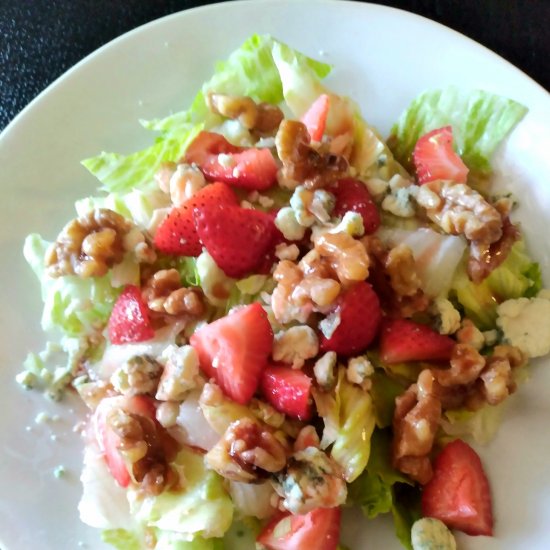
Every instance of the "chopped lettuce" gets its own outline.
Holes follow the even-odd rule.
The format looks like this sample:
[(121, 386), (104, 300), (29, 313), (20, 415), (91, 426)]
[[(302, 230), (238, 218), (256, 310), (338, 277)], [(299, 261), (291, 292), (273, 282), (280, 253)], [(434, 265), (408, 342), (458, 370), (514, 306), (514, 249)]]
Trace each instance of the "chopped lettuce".
[(144, 496), (137, 490), (128, 490), (131, 513), (136, 520), (146, 526), (186, 535), (190, 538), (201, 536), (206, 538), (222, 537), (229, 528), (233, 517), (233, 506), (230, 498), (225, 490), (222, 478), (214, 472), (206, 469), (202, 454), (184, 447), (179, 453), (173, 464), (181, 471), (184, 482), (182, 491), (165, 491), (157, 496)]
[(369, 459), (370, 449), (370, 438), (375, 426), (375, 412), (372, 399), (369, 393), (348, 381), (346, 377), (345, 368), (341, 367), (338, 372), (338, 380), (334, 393), (326, 394), (317, 390), (314, 395), (319, 412), (325, 424), (322, 446), (325, 447), (332, 443), (331, 456), (343, 469), (346, 482), (353, 482), (365, 468)]
[(444, 434), (443, 439), (471, 437), (477, 443), (482, 444), (486, 444), (490, 442), (496, 433), (502, 421), (503, 414), (507, 401), (504, 401), (500, 404), (495, 406), (487, 405), (476, 411), (471, 411), (463, 409), (445, 411), (441, 424)]
[(413, 550), (411, 539), (411, 532), (412, 526), (421, 516), (420, 496), (421, 494), (418, 488), (402, 484), (398, 484), (393, 489), (393, 500), (392, 513), (396, 535), (399, 540), (404, 547), (409, 550)]
[(143, 548), (139, 538), (133, 533), (124, 529), (109, 529), (102, 531), (101, 537), (104, 542), (112, 546), (117, 550), (140, 550)]
[(404, 386), (378, 368), (371, 377), (372, 383), (372, 387), (370, 391), (373, 401), (376, 417), (376, 424), (378, 428), (384, 428), (391, 426), (395, 407), (395, 398), (404, 392)]
[(497, 268), (480, 284), (474, 284), (468, 277), (464, 267), (457, 269), (452, 285), (451, 290), (469, 318), (482, 330), (487, 330), (495, 328), (498, 303), (510, 299), (518, 298), (523, 296), (530, 297), (537, 294), (542, 285), (539, 265), (531, 260), (525, 249), (524, 241), (518, 241), (512, 248), (506, 260)]
[(143, 150), (127, 155), (103, 152), (97, 156), (83, 160), (82, 164), (102, 183), (103, 189), (109, 192), (126, 192), (136, 188), (144, 190), (156, 185), (154, 181), (154, 175), (161, 163), (170, 161), (175, 162), (179, 160), (189, 144), (203, 128), (202, 123), (190, 126), (183, 126), (173, 133), (165, 137), (158, 138), (153, 145)]
[(427, 91), (419, 95), (402, 114), (392, 129), (388, 142), (397, 160), (407, 167), (411, 169), (411, 155), (418, 138), (428, 131), (448, 125), (452, 126), (455, 143), (465, 163), (472, 171), (484, 174), (491, 172), (490, 158), (497, 147), (527, 112), (527, 108), (512, 100), (481, 90), (465, 91), (452, 86), (442, 90)]

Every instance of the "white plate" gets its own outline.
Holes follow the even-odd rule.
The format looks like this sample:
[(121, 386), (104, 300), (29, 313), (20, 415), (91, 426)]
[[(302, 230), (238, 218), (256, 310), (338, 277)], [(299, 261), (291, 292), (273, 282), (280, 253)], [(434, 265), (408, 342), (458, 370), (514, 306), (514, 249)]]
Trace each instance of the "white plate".
[[(3, 300), (0, 322), (0, 387), (2, 448), (0, 464), (0, 545), (9, 550), (56, 550), (103, 547), (96, 532), (78, 523), (80, 441), (71, 430), (79, 414), (19, 389), (12, 380), (28, 350), (41, 348), (42, 338), (39, 328), (40, 306), (39, 288), (20, 252), (25, 234), (36, 230), (51, 239), (71, 216), (74, 199), (91, 194), (96, 184), (78, 162), (102, 150), (128, 152), (149, 144), (152, 136), (138, 126), (137, 118), (151, 118), (184, 108), (211, 72), (215, 60), (223, 58), (252, 33), (270, 33), (311, 55), (335, 64), (329, 82), (336, 90), (351, 96), (361, 105), (365, 117), (385, 133), (407, 103), (421, 90), (453, 84), (481, 88), (515, 98), (531, 110), (499, 154), (498, 171), (521, 198), (520, 217), (533, 252), (550, 276), (550, 252), (545, 215), (550, 209), (550, 155), (550, 98), (542, 88), (498, 56), (457, 33), (425, 19), (400, 11), (374, 5), (325, 1), (269, 0), (249, 2), (232, 2), (179, 13), (137, 29), (97, 51), (62, 77), (20, 114), (0, 137), (1, 211), (0, 215)], [(532, 368), (532, 378), (513, 399), (496, 441), (481, 451), (493, 487), (496, 521), (495, 539), (463, 537), (463, 549), (550, 549), (548, 514), (550, 507), (550, 446), (546, 423), (550, 417), (550, 364), (546, 361)], [(343, 540), (352, 548), (399, 548), (388, 522), (365, 522), (357, 514), (343, 528)], [(37, 426), (33, 420), (40, 409), (61, 415), (59, 422)], [(51, 473), (58, 463), (67, 466), (67, 478), (57, 481)], [(56, 443), (49, 440), (52, 433), (58, 434)]]

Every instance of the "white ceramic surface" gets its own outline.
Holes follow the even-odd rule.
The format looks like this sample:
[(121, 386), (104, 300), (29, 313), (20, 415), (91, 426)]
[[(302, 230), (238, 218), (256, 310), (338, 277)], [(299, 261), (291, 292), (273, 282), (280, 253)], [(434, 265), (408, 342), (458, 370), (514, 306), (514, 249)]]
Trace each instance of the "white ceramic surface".
[[(32, 393), (22, 392), (12, 380), (28, 350), (41, 348), (39, 287), (22, 257), (21, 248), (25, 234), (36, 230), (51, 239), (72, 215), (73, 200), (92, 193), (96, 183), (78, 162), (102, 150), (128, 152), (149, 144), (152, 136), (138, 125), (137, 118), (153, 118), (185, 107), (212, 69), (215, 60), (223, 58), (252, 33), (270, 33), (313, 56), (332, 63), (336, 67), (328, 82), (336, 90), (352, 96), (361, 105), (365, 117), (386, 134), (403, 107), (421, 90), (453, 84), (481, 88), (512, 97), (530, 107), (530, 112), (498, 154), (497, 171), (504, 184), (515, 190), (522, 203), (517, 217), (522, 221), (533, 253), (550, 276), (550, 245), (547, 238), (547, 213), (550, 209), (550, 98), (545, 91), (522, 73), (486, 49), (449, 29), (411, 14), (379, 6), (338, 1), (256, 0), (249, 2), (231, 2), (183, 12), (146, 25), (110, 43), (81, 62), (32, 102), (0, 136), (0, 227), (2, 306), (0, 317), (0, 546), (6, 550), (102, 548), (97, 532), (78, 523), (80, 443), (72, 428), (79, 419), (79, 412), (69, 404), (53, 404)], [(550, 549), (550, 442), (546, 425), (550, 417), (550, 362), (544, 361), (533, 365), (532, 378), (513, 399), (497, 439), (481, 451), (493, 487), (496, 521), (495, 539), (461, 537), (462, 548), (474, 550)], [(388, 521), (366, 523), (357, 513), (345, 522), (342, 539), (353, 549), (399, 549)], [(33, 420), (40, 409), (61, 415), (60, 421), (38, 426)], [(68, 473), (65, 479), (54, 479), (52, 472), (57, 464), (65, 465)]]

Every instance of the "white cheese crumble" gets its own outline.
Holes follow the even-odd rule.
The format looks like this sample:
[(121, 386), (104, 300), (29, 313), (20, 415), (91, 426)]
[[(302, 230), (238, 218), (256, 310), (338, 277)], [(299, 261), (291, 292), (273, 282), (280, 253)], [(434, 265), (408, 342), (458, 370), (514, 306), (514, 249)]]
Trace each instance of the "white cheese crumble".
[(434, 308), (438, 318), (438, 331), (442, 334), (446, 335), (453, 334), (459, 330), (461, 325), (461, 317), (459, 312), (447, 298), (438, 297), (434, 303)]
[(286, 243), (279, 243), (275, 249), (275, 256), (280, 260), (288, 260), (292, 261), (296, 260), (299, 256), (300, 251), (296, 244), (287, 245)]
[(293, 241), (299, 241), (305, 236), (305, 228), (297, 220), (294, 210), (290, 207), (283, 207), (278, 212), (275, 219), (275, 225), (281, 232), (286, 240)]
[(344, 214), (344, 216), (340, 222), (340, 223), (333, 228), (328, 231), (331, 233), (339, 233), (341, 232), (346, 233), (353, 237), (359, 237), (363, 236), (365, 231), (364, 228), (363, 217), (358, 212), (349, 211)]
[(326, 390), (332, 389), (336, 385), (335, 369), (337, 361), (337, 354), (333, 350), (325, 353), (322, 357), (317, 360), (314, 366), (314, 373), (316, 380), (320, 387)]
[(529, 357), (539, 357), (550, 353), (550, 300), (547, 291), (542, 291), (536, 298), (521, 298), (508, 300), (500, 304), (497, 309), (498, 316), (497, 324), (503, 332), (504, 340), (517, 347)]
[(413, 525), (411, 531), (411, 541), (413, 550), (456, 550), (456, 541), (450, 530), (446, 527), (444, 523), (437, 519), (428, 517), (417, 520)]
[(349, 359), (346, 371), (346, 376), (348, 381), (354, 384), (357, 384), (365, 389), (369, 389), (371, 385), (369, 378), (374, 372), (374, 368), (369, 359), (365, 356), (360, 356)]
[(318, 338), (314, 330), (310, 327), (306, 325), (303, 325), (290, 328), (284, 331), (280, 331), (275, 335), (272, 354), (274, 360), (283, 362), (292, 365), (293, 368), (301, 368), (307, 359), (313, 358), (317, 355), (319, 348)]
[(182, 401), (189, 390), (194, 389), (197, 385), (197, 379), (199, 372), (199, 362), (197, 353), (193, 347), (189, 345), (179, 347), (175, 345), (171, 345), (166, 348), (161, 357), (161, 361), (165, 360), (165, 366), (159, 382), (156, 394), (156, 399), (163, 401)]

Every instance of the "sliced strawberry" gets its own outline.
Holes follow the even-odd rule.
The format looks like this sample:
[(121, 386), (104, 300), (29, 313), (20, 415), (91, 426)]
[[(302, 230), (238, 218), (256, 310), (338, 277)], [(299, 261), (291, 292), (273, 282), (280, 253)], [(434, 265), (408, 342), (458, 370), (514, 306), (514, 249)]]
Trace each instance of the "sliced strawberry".
[(333, 351), (346, 356), (355, 355), (365, 350), (376, 336), (381, 319), (381, 310), (379, 300), (371, 285), (365, 282), (360, 282), (347, 289), (338, 299), (336, 308), (330, 315), (340, 322), (328, 340), (323, 334), (321, 337), (320, 346), (323, 351)]
[(382, 324), (380, 339), (380, 358), (384, 363), (389, 364), (411, 361), (446, 361), (450, 359), (455, 343), (450, 337), (438, 333), (428, 326), (405, 319), (385, 319)]
[(201, 369), (210, 377), (216, 380), (226, 395), (242, 405), (248, 403), (258, 387), (262, 373), (267, 364), (267, 360), (272, 350), (273, 334), (267, 315), (259, 302), (238, 308), (228, 315), (199, 329), (191, 336), (190, 343), (198, 353)]
[(260, 385), (263, 394), (266, 400), (277, 410), (291, 417), (304, 421), (310, 420), (312, 414), (311, 399), (311, 393), (312, 379), (300, 370), (284, 366), (268, 366), (263, 372)]
[(199, 238), (216, 263), (229, 277), (240, 278), (256, 270), (263, 262), (267, 253), (273, 248), (275, 227), (272, 216), (261, 211), (223, 204), (213, 205), (208, 204), (195, 208), (194, 217)]
[(346, 212), (351, 211), (361, 214), (364, 226), (365, 234), (372, 234), (380, 227), (380, 216), (377, 208), (365, 184), (358, 180), (351, 178), (346, 178), (337, 181), (336, 184), (329, 189), (336, 199), (336, 203), (333, 212), (336, 216), (344, 216)]
[(325, 130), (330, 104), (330, 97), (326, 94), (322, 94), (314, 101), (306, 113), (302, 116), (301, 121), (306, 127), (312, 141), (321, 142)]
[(108, 333), (111, 343), (116, 345), (144, 341), (153, 338), (154, 333), (149, 316), (148, 309), (142, 298), (140, 289), (133, 285), (127, 285), (115, 303), (108, 322)]
[(197, 164), (208, 181), (219, 181), (239, 187), (254, 190), (264, 190), (270, 188), (276, 182), (278, 167), (269, 149), (249, 148), (243, 148), (232, 145), (221, 135), (208, 132), (201, 132), (190, 145), (185, 155), (185, 162)]
[(459, 183), (465, 183), (467, 179), (468, 169), (460, 157), (453, 149), (453, 138), (451, 125), (431, 131), (419, 138), (415, 146), (413, 153), (413, 160), (415, 165), (418, 182), (420, 184), (439, 179), (444, 180), (449, 180)]
[(197, 257), (202, 251), (202, 245), (195, 227), (193, 212), (194, 208), (206, 205), (225, 204), (237, 204), (237, 198), (231, 188), (224, 183), (216, 182), (205, 187), (179, 207), (173, 208), (159, 226), (155, 234), (154, 243), (157, 249), (167, 254)]
[(289, 513), (278, 514), (266, 525), (256, 540), (268, 550), (336, 550), (339, 542), (341, 518), (341, 508), (317, 508), (306, 514), (302, 515), (293, 515)]
[(237, 153), (244, 149), (230, 143), (223, 135), (213, 132), (201, 131), (188, 147), (184, 156), (184, 161), (189, 164), (196, 164), (200, 166), (207, 161), (209, 157), (213, 155)]
[(463, 441), (458, 439), (446, 445), (434, 462), (434, 474), (432, 479), (424, 488), (422, 496), (422, 511), (424, 516), (436, 518), (442, 521), (451, 529), (457, 529), (471, 535), (480, 535), (493, 536), (493, 523), (492, 504), (489, 484), (479, 457), (473, 449)]
[(92, 424), (97, 442), (100, 450), (103, 454), (109, 470), (111, 474), (118, 484), (123, 487), (127, 487), (131, 479), (127, 464), (119, 449), (121, 445), (121, 439), (108, 424), (107, 417), (118, 409), (133, 414), (144, 416), (151, 419), (155, 420), (155, 408), (151, 399), (144, 396), (119, 396), (102, 399), (92, 417)]

